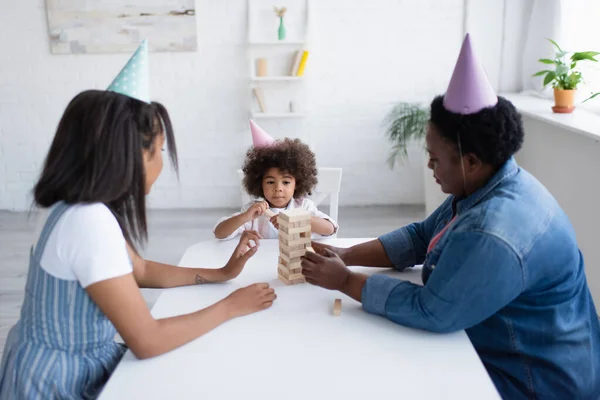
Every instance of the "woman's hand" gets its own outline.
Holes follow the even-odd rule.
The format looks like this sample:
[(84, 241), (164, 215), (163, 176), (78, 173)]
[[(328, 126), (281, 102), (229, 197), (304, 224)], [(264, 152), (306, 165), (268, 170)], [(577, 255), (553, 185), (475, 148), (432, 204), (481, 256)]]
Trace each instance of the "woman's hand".
[(227, 280), (235, 278), (240, 274), (248, 259), (254, 255), (258, 249), (259, 245), (259, 239), (262, 238), (258, 232), (253, 230), (247, 230), (242, 233), (238, 244), (228, 262), (222, 269)]
[(323, 254), (307, 252), (303, 258), (302, 263), (302, 273), (305, 277), (307, 282), (317, 286), (332, 290), (343, 290), (350, 276), (351, 272), (346, 266), (340, 257), (326, 247), (322, 247)]
[(232, 318), (243, 316), (269, 308), (277, 297), (273, 288), (270, 288), (268, 283), (258, 283), (239, 289), (233, 292), (227, 297), (223, 301), (227, 308), (229, 316)]

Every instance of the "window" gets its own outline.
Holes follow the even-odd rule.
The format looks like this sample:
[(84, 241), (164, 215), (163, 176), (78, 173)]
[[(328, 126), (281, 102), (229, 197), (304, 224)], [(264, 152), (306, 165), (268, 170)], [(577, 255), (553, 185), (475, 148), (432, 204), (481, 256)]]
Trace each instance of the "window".
[[(560, 47), (567, 51), (600, 51), (600, 0), (572, 0), (562, 2), (561, 12)], [(578, 69), (582, 72), (585, 82), (579, 88), (578, 98), (582, 100), (586, 98), (592, 93), (600, 92), (600, 62), (583, 61), (578, 63)], [(600, 96), (583, 104), (585, 108), (600, 112)], [(600, 59), (600, 55), (596, 58)]]

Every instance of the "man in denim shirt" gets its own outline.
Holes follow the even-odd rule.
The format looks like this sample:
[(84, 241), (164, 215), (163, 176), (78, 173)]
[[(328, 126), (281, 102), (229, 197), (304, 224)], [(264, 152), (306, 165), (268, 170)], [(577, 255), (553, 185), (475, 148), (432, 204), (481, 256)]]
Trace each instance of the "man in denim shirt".
[[(511, 103), (495, 95), (473, 53), (467, 36), (448, 91), (433, 101), (426, 139), (430, 157), (429, 164), (435, 178), (449, 198), (423, 222), (412, 224), (382, 236), (376, 240), (345, 249), (313, 243), (318, 254), (307, 254), (302, 270), (308, 282), (330, 289), (340, 290), (362, 303), (365, 310), (406, 326), (444, 333), (465, 329), (501, 396), (508, 399), (534, 398), (579, 399), (600, 399), (600, 323), (585, 278), (583, 257), (578, 248), (573, 227), (558, 203), (540, 182), (517, 165), (513, 156), (523, 142), (523, 130), (520, 116)], [(383, 275), (368, 276), (349, 271), (347, 265), (376, 266), (392, 266), (400, 270), (423, 263), (423, 287)]]

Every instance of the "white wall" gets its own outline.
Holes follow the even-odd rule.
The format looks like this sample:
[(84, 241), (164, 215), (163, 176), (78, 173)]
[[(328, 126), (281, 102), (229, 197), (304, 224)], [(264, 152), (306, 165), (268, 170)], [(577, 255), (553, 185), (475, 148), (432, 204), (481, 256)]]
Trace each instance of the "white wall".
[[(385, 163), (389, 145), (381, 132), (381, 122), (390, 105), (399, 100), (428, 102), (435, 95), (445, 91), (465, 29), (471, 31), (492, 81), (497, 88), (501, 85), (500, 69), (503, 58), (503, 32), (513, 27), (504, 20), (504, 2), (451, 0), (404, 1), (388, 0), (352, 2), (340, 0), (312, 0), (313, 32), (306, 84), (309, 118), (263, 124), (275, 137), (298, 136), (311, 143), (321, 166), (344, 167), (341, 205), (424, 203), (423, 172), (424, 157), (419, 144), (411, 149), (409, 161), (390, 172)], [(246, 43), (246, 0), (198, 0), (196, 4), (199, 48), (197, 53), (151, 53), (152, 95), (167, 106), (174, 121), (181, 162), (180, 182), (175, 181), (172, 173), (165, 171), (157, 183), (150, 198), (152, 208), (237, 206), (239, 202), (238, 181), (235, 173), (250, 142), (247, 126), (248, 111), (250, 104)], [(128, 58), (126, 54), (53, 56), (49, 52), (44, 0), (15, 1), (0, 0), (0, 209), (25, 210), (31, 203), (29, 192), (39, 171), (59, 118), (69, 100), (82, 89), (106, 87)]]
[(600, 210), (597, 205), (600, 194), (600, 187), (598, 183), (598, 171), (600, 171), (600, 142), (568, 130), (524, 116), (523, 118), (526, 135), (523, 147), (516, 157), (519, 164), (531, 173), (546, 186), (560, 204), (570, 219), (576, 232), (578, 242), (585, 259), (587, 279), (596, 305), (600, 306), (600, 246), (598, 246), (598, 228), (600, 224)]

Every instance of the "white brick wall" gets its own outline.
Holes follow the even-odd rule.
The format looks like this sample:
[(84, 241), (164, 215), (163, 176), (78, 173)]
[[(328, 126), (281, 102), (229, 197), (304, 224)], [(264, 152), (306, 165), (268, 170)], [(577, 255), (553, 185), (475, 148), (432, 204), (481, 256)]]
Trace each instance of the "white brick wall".
[[(445, 90), (463, 35), (463, 0), (371, 1), (313, 0), (313, 40), (305, 83), (310, 115), (304, 120), (263, 123), (274, 136), (298, 135), (310, 142), (317, 154), (319, 166), (344, 167), (341, 205), (363, 204), (423, 203), (423, 154), (419, 146), (411, 150), (409, 163), (391, 172), (386, 165), (388, 145), (381, 132), (381, 121), (390, 104), (399, 100), (426, 101)], [(152, 97), (166, 105), (174, 121), (181, 162), (180, 182), (175, 181), (172, 172), (165, 170), (151, 193), (151, 207), (200, 207), (237, 206), (239, 202), (238, 181), (235, 171), (240, 165), (250, 140), (247, 125), (249, 102), (248, 62), (246, 58), (246, 0), (197, 0), (199, 50), (195, 53), (151, 53)], [(31, 204), (30, 192), (61, 114), (69, 100), (82, 89), (106, 87), (128, 58), (125, 54), (97, 55), (50, 55), (44, 0), (0, 1), (0, 186), (0, 209), (23, 210)]]

